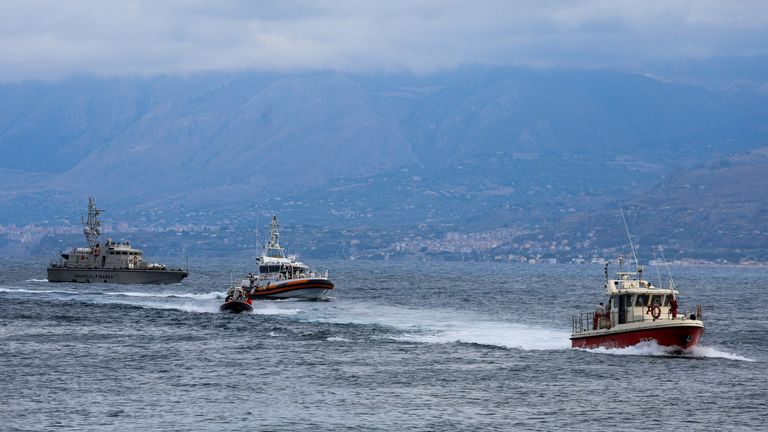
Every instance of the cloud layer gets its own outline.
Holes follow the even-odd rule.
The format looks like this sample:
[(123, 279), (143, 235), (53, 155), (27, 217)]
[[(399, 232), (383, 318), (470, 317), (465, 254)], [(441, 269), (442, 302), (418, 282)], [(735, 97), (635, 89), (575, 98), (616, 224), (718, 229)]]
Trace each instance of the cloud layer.
[(0, 0), (0, 80), (49, 79), (80, 73), (103, 75), (182, 73), (244, 69), (278, 71), (329, 69), (347, 71), (409, 71), (421, 73), (447, 69), (466, 63), (536, 66), (598, 67), (641, 64), (647, 62), (726, 55), (765, 54), (768, 37), (768, 1), (723, 2), (710, 0), (692, 1), (657, 0), (635, 1), (620, 0), (526, 1), (485, 0), (471, 2), (451, 0), (327, 1), (125, 1), (121, 2), (33, 0), (18, 2)]

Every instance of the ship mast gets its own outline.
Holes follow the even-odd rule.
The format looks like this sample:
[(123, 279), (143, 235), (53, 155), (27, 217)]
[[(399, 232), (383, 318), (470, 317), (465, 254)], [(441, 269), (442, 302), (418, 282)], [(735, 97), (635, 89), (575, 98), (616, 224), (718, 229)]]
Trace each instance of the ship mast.
[(276, 215), (273, 215), (272, 221), (270, 225), (270, 237), (268, 243), (268, 247), (273, 248), (280, 248), (279, 243), (279, 226)]
[(81, 224), (85, 227), (83, 231), (89, 246), (92, 248), (96, 247), (101, 232), (100, 228), (101, 224), (97, 217), (105, 210), (96, 208), (94, 197), (89, 197), (88, 212), (87, 220), (83, 220), (81, 215)]

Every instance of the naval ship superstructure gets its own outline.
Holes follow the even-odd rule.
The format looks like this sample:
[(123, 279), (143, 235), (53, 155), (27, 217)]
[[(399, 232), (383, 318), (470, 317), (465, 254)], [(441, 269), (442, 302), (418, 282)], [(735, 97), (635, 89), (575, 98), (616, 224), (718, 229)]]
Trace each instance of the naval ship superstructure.
[(104, 244), (100, 243), (101, 229), (101, 223), (98, 217), (104, 211), (96, 207), (93, 197), (89, 198), (87, 220), (81, 221), (84, 226), (83, 230), (88, 246), (72, 248), (70, 251), (61, 253), (59, 262), (50, 264), (47, 270), (48, 282), (116, 283), (129, 284), (163, 284), (178, 283), (188, 275), (187, 270), (177, 269), (168, 269), (165, 265), (144, 262), (143, 251), (132, 247), (129, 242), (116, 242), (108, 238)]

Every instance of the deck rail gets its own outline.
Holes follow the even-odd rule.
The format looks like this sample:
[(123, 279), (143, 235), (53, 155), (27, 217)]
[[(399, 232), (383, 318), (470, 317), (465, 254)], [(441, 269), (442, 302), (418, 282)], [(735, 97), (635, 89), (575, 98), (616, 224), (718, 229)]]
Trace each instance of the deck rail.
[[(572, 333), (574, 334), (602, 329), (609, 329), (617, 324), (618, 317), (618, 313), (611, 313), (600, 316), (596, 316), (595, 312), (575, 314), (572, 318)], [(670, 313), (664, 314), (656, 320), (690, 320), (694, 319), (701, 320), (703, 315), (702, 309), (701, 305), (697, 305), (693, 311), (680, 311), (676, 318), (672, 318)], [(622, 324), (649, 321), (654, 321), (653, 317), (649, 313), (641, 314), (627, 312)]]

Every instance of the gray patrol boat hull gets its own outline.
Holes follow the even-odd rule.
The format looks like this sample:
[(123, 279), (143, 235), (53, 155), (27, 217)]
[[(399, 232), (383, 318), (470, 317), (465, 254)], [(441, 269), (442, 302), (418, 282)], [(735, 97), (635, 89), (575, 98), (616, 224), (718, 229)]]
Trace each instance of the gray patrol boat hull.
[(83, 268), (79, 269), (58, 267), (58, 268), (49, 267), (47, 270), (48, 282), (106, 283), (133, 284), (169, 284), (178, 283), (188, 275), (188, 272), (181, 270), (139, 269), (91, 269)]

